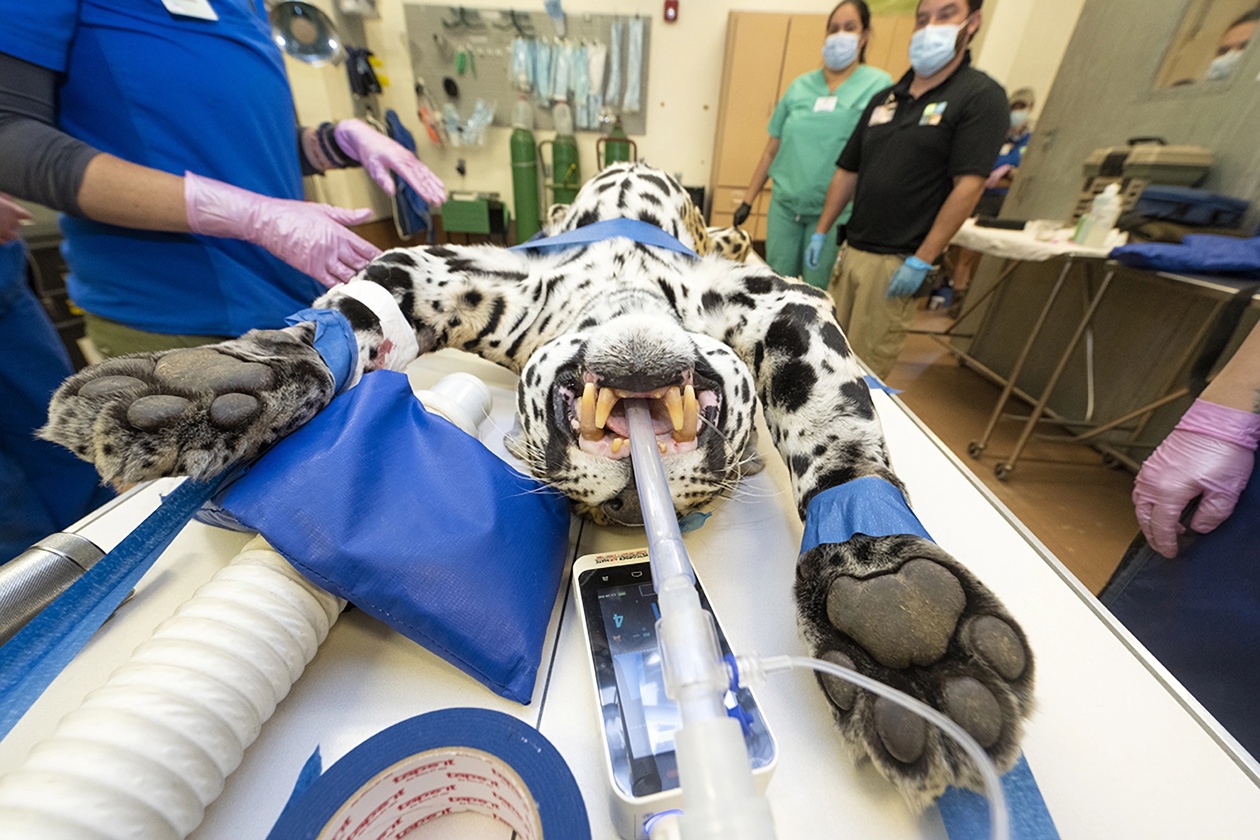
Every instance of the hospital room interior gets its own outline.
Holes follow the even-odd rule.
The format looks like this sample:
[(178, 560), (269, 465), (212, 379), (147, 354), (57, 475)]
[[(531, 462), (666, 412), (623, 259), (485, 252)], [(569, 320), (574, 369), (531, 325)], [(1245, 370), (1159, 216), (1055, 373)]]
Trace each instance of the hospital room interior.
[(1250, 0), (477, 0), (454, 6), (413, 0), (55, 0), (45, 12), (0, 0), (0, 172), (0, 742), (0, 837), (23, 838), (465, 837), (469, 838), (1248, 837), (1260, 813), (1260, 502), (1260, 5)]

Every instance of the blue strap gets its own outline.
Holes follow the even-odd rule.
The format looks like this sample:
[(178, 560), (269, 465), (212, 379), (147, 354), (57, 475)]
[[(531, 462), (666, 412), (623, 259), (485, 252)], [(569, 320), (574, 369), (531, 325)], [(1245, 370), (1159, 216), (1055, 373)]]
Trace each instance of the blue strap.
[(224, 478), (220, 477), (206, 483), (187, 479), (165, 498), (161, 506), (0, 649), (0, 738), (4, 737), (102, 624), (117, 608), (184, 526), (195, 511), (217, 491)]
[(507, 250), (537, 250), (556, 249), (597, 242), (616, 237), (624, 237), (640, 243), (668, 249), (698, 259), (698, 255), (674, 237), (655, 225), (638, 220), (624, 218), (600, 221), (563, 233), (519, 244)]
[(303, 322), (316, 322), (314, 346), (334, 376), (334, 393), (340, 393), (353, 375), (357, 367), (358, 346), (354, 331), (346, 317), (338, 310), (309, 308), (295, 313), (286, 318), (286, 324), (291, 326)]
[(863, 378), (868, 387), (874, 390), (879, 390), (891, 395), (902, 393), (902, 390), (894, 388), (881, 381), (879, 378), (871, 374), (866, 374)]
[(875, 537), (902, 534), (914, 534), (930, 540), (930, 536), (909, 507), (901, 491), (884, 479), (869, 476), (856, 479), (821, 492), (810, 501), (807, 510), (801, 553), (823, 544), (847, 542), (855, 533)]
[[(903, 493), (889, 482), (877, 477), (864, 477), (828, 489), (815, 496), (808, 505), (801, 550), (802, 554), (822, 544), (847, 542), (855, 533), (874, 537), (913, 533), (930, 541), (930, 536), (906, 502)], [(1016, 765), (1000, 778), (1011, 816), (1011, 835), (1014, 840), (1055, 840), (1058, 835), (1025, 757), (1021, 755)], [(986, 798), (976, 792), (950, 787), (939, 800), (939, 810), (951, 840), (982, 840), (989, 836), (989, 811)]]
[[(1058, 840), (1058, 833), (1025, 756), (1021, 754), (1014, 767), (1000, 778), (1001, 784), (1011, 816), (1011, 840)], [(969, 790), (951, 787), (938, 799), (938, 807), (948, 835), (953, 840), (982, 840), (990, 836), (989, 810), (987, 799), (979, 793)]]

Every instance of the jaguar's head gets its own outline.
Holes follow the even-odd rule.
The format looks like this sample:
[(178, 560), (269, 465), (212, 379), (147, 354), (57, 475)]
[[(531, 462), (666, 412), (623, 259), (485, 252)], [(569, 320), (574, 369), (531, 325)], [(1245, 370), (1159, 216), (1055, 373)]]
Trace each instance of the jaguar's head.
[(508, 450), (527, 464), (532, 473), (573, 500), (577, 512), (600, 524), (640, 525), (642, 518), (632, 467), (624, 399), (636, 397), (647, 399), (676, 511), (680, 516), (704, 509), (732, 492), (740, 478), (762, 468), (755, 451), (755, 394), (749, 370), (730, 348), (711, 338), (686, 332), (678, 323), (649, 314), (624, 314), (591, 329), (556, 337), (534, 353), (523, 369), (517, 392), (517, 427), (507, 439)]

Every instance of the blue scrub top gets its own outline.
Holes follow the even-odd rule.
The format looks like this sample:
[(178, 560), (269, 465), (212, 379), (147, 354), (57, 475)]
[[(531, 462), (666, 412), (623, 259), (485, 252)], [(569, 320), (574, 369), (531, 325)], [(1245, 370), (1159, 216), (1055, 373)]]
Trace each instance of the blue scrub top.
[[(272, 41), (262, 0), (209, 0), (219, 21), (172, 15), (159, 0), (0, 0), (0, 51), (62, 73), (58, 94), (58, 126), (68, 134), (124, 160), (179, 175), (190, 171), (269, 196), (302, 199), (295, 110), (281, 54)], [(63, 251), (71, 271), (67, 284), (73, 302), (90, 312), (148, 332), (235, 336), (250, 329), (283, 327), (285, 316), (307, 305), (323, 291), (318, 282), (247, 242), (183, 234), (137, 231), (63, 215)]]
[[(1021, 164), (1022, 158), (1028, 147), (1031, 136), (1031, 129), (1025, 128), (1018, 137), (1010, 138), (1004, 143), (992, 168), (997, 169), (1005, 164), (1017, 169)], [(1003, 187), (986, 188), (984, 194), (1004, 196), (1008, 193), (1008, 187)]]

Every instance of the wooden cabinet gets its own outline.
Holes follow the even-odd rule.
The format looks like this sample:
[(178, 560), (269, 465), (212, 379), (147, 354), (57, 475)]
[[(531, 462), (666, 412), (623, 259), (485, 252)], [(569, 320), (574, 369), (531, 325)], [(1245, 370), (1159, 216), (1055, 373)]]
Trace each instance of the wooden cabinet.
[[(795, 77), (821, 66), (821, 49), (825, 34), (827, 14), (792, 14), (749, 12), (730, 12), (728, 23), (714, 152), (709, 191), (712, 198), (709, 219), (713, 226), (731, 225), (733, 213), (749, 183), (768, 139), (767, 127), (777, 102)], [(913, 28), (912, 15), (881, 15), (872, 18), (872, 33), (867, 50), (867, 61), (898, 78), (908, 67), (907, 49)], [(766, 215), (772, 185), (768, 183), (759, 195), (745, 226), (755, 240), (764, 240)]]

